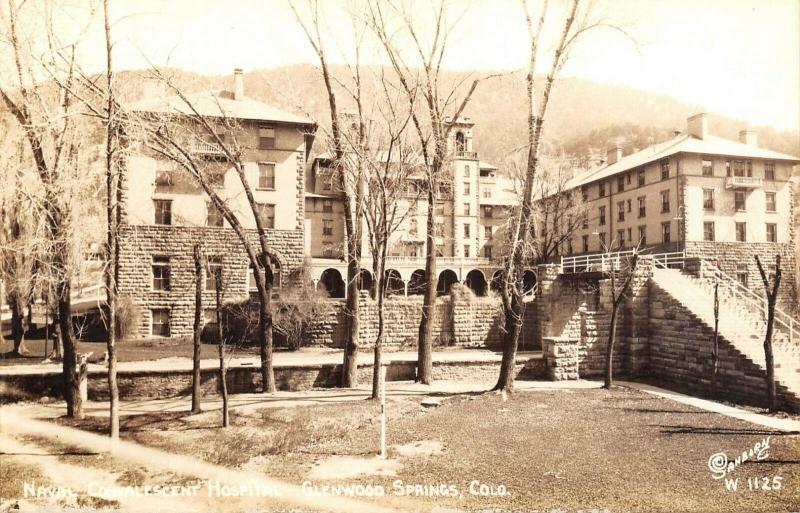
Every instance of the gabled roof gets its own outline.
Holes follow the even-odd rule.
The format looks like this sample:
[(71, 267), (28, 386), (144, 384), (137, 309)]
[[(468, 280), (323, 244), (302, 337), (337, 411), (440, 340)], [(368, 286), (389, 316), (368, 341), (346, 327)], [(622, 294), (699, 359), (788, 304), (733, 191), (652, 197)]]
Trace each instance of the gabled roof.
[(669, 140), (652, 146), (624, 157), (613, 164), (601, 166), (573, 178), (566, 184), (567, 188), (577, 187), (600, 180), (679, 153), (687, 153), (733, 157), (767, 159), (800, 163), (800, 158), (731, 140), (709, 135), (702, 139), (686, 134), (681, 134)]
[[(245, 96), (236, 101), (230, 91), (210, 91), (201, 93), (185, 94), (186, 97), (200, 115), (212, 117), (227, 117), (239, 119), (306, 125), (316, 125), (310, 118), (289, 113)], [(135, 103), (130, 106), (134, 111), (195, 115), (183, 99), (176, 95), (159, 98), (148, 99)]]

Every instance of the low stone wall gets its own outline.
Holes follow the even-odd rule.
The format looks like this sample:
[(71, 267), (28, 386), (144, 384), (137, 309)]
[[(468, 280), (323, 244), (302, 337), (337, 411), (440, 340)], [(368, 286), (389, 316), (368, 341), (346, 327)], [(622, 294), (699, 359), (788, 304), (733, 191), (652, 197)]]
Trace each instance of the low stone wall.
[[(153, 399), (183, 396), (191, 393), (192, 373), (188, 370), (170, 370), (131, 372), (119, 372), (118, 383), (121, 400)], [(276, 385), (279, 390), (292, 391), (334, 387), (338, 384), (341, 368), (339, 364), (318, 364), (274, 367)], [(60, 373), (3, 376), (0, 386), (0, 401), (8, 401), (17, 398), (61, 397), (63, 380)], [(499, 361), (488, 361), (483, 358), (469, 361), (450, 361), (434, 360), (433, 379), (467, 382), (490, 382), (497, 379), (500, 366)], [(259, 366), (231, 367), (226, 375), (229, 393), (259, 393), (261, 384), (260, 370)], [(521, 379), (544, 379), (546, 372), (544, 358), (519, 358), (516, 367), (517, 377)], [(412, 360), (397, 360), (387, 365), (387, 381), (412, 381), (416, 374), (416, 362)], [(108, 400), (106, 373), (93, 371), (88, 374), (88, 396), (90, 400)], [(204, 368), (201, 372), (201, 388), (204, 395), (217, 395), (219, 387), (218, 369)], [(372, 365), (359, 365), (357, 377), (360, 383), (370, 383), (372, 378)]]

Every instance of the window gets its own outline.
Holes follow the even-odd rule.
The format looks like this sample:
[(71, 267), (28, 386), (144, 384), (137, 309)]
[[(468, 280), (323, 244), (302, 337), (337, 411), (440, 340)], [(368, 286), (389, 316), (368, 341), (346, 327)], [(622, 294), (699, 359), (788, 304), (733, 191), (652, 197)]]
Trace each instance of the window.
[(275, 129), (271, 127), (259, 127), (259, 149), (265, 150), (266, 149), (275, 149)]
[(625, 179), (624, 175), (620, 175), (617, 179), (617, 187), (619, 192), (620, 192), (624, 191), (625, 187)]
[(483, 214), (485, 218), (492, 218), (493, 216), (493, 207), (489, 205), (485, 206), (483, 206)]
[(589, 201), (588, 200), (588, 190), (586, 186), (585, 185), (581, 187), (581, 193), (583, 202)]
[(666, 213), (670, 212), (670, 203), (669, 190), (664, 190), (666, 191), (661, 191), (661, 213)]
[(638, 227), (638, 236), (639, 244), (643, 246), (646, 245), (646, 226), (642, 225)]
[(776, 192), (765, 192), (766, 206), (766, 211), (771, 212), (776, 212)]
[(416, 236), (418, 233), (418, 223), (417, 219), (411, 219), (410, 222), (409, 230), (409, 234)]
[(703, 222), (703, 241), (715, 241), (715, 226), (714, 222)]
[(645, 184), (645, 170), (641, 168), (638, 172), (638, 186), (644, 186)]
[(464, 245), (463, 250), (464, 248), (464, 253), (463, 253), (465, 258), (469, 258), (470, 256), (470, 246), (468, 245)]
[(746, 222), (736, 222), (736, 240), (739, 242), (746, 242)]
[(465, 165), (464, 168), (464, 177), (470, 177), (470, 167), (469, 165)]
[(631, 243), (633, 243), (634, 242), (632, 236), (632, 228), (628, 227), (630, 228), (627, 228), (627, 240)]
[(152, 290), (157, 291), (170, 291), (170, 256), (153, 256), (152, 261)]
[(626, 204), (626, 209), (629, 214), (631, 211), (632, 205), (632, 201), (631, 199), (627, 199)]
[(466, 223), (463, 226), (463, 228), (464, 238), (468, 238), (471, 236), (470, 233), (470, 224)]
[(764, 170), (765, 176), (765, 180), (769, 180), (774, 181), (775, 179), (775, 166), (774, 162), (765, 162), (764, 164), (765, 172)]
[(325, 213), (332, 213), (333, 211), (333, 201), (330, 199), (324, 199), (323, 202), (322, 211)]
[(737, 160), (739, 161), (734, 161), (733, 166), (733, 172), (734, 176), (739, 177), (744, 177), (745, 175), (745, 165), (744, 161)]
[(631, 184), (631, 173), (629, 172), (625, 174), (626, 178), (626, 182), (627, 184)]
[(172, 201), (170, 200), (153, 200), (155, 214), (154, 219), (155, 225), (172, 225), (172, 220), (171, 209)]
[(638, 218), (642, 218), (646, 216), (646, 205), (645, 201), (646, 197), (645, 196), (641, 196), (637, 198), (638, 202)]
[(747, 177), (752, 177), (753, 175), (753, 167), (752, 162), (751, 160), (747, 160), (746, 163)]
[(484, 249), (484, 257), (490, 259), (492, 258), (492, 246), (484, 246), (483, 251)]
[(275, 228), (275, 204), (257, 203), (256, 205), (257, 213), (259, 217), (264, 228), (268, 228), (271, 229)]
[(465, 216), (467, 216), (471, 215), (471, 207), (470, 203), (464, 203), (463, 206), (463, 211)]
[(771, 242), (773, 243), (777, 242), (777, 225), (774, 223), (766, 223), (766, 238), (767, 242)]
[(333, 178), (332, 174), (328, 173), (321, 175), (320, 178), (322, 182), (322, 190), (325, 191), (331, 191), (332, 189), (332, 178)]
[(741, 190), (736, 190), (734, 193), (734, 205), (736, 211), (746, 211), (746, 205), (745, 192)]
[(589, 225), (589, 216), (588, 211), (584, 211), (582, 215), (582, 227), (583, 229), (587, 229)]
[(727, 177), (731, 177), (732, 176), (731, 167), (731, 162), (730, 160), (726, 160), (725, 164), (726, 170), (726, 175)]
[(222, 273), (223, 263), (222, 256), (217, 255), (213, 256), (209, 256), (207, 260), (205, 290), (216, 290), (216, 278), (218, 273)]
[(713, 176), (713, 161), (709, 158), (703, 158), (702, 161), (702, 175), (705, 176)]
[(661, 176), (661, 180), (667, 180), (669, 177), (669, 161), (668, 159), (664, 159), (660, 161)]
[(600, 208), (599, 206), (599, 224), (600, 226), (604, 226), (606, 222), (606, 208), (605, 206), (601, 206)]
[(671, 223), (669, 222), (663, 222), (662, 225), (662, 242), (665, 243), (669, 243), (671, 240)]
[(438, 203), (435, 208), (435, 216), (444, 216), (445, 214), (445, 207), (443, 203)]
[(602, 181), (598, 184), (599, 190), (599, 197), (605, 197), (606, 194), (605, 189), (605, 182), (602, 182)]
[(266, 163), (260, 162), (258, 165), (259, 174), (258, 179), (258, 188), (260, 189), (275, 190), (275, 163)]
[(155, 181), (155, 186), (163, 186), (167, 187), (174, 184), (174, 170), (170, 167), (166, 167), (169, 163), (163, 163), (159, 162), (157, 166)]
[(444, 235), (444, 222), (442, 221), (437, 221), (435, 225), (435, 236), (440, 238), (445, 236)]
[(207, 218), (206, 222), (207, 226), (212, 227), (224, 227), (224, 218), (221, 211), (219, 210), (213, 202), (209, 201), (205, 204), (207, 204)]
[(153, 336), (166, 337), (170, 337), (170, 311), (167, 309), (153, 309), (151, 312), (152, 320), (151, 329), (151, 333)]
[(487, 240), (492, 240), (493, 238), (493, 227), (491, 226), (485, 226), (484, 229), (484, 238)]
[(583, 235), (582, 238), (582, 244), (583, 252), (586, 253), (589, 251), (588, 235)]
[(323, 226), (322, 235), (325, 237), (329, 237), (333, 235), (333, 220), (329, 219), (324, 219), (323, 222)]
[(464, 194), (465, 195), (469, 195), (470, 193), (470, 182), (464, 182), (463, 186)]
[(572, 254), (574, 252), (573, 249), (573, 243), (572, 238), (569, 238), (567, 241), (567, 252), (568, 254)]
[(625, 244), (625, 232), (623, 229), (619, 229), (618, 231), (617, 229), (617, 237), (618, 243), (620, 248), (624, 248)]
[(747, 287), (748, 281), (748, 271), (747, 264), (737, 264), (736, 275), (737, 280), (742, 286)]
[(714, 210), (715, 206), (714, 205), (714, 189), (704, 188), (703, 191), (703, 208), (706, 210)]
[(622, 222), (625, 218), (625, 202), (620, 200), (617, 204), (618, 212), (618, 221)]

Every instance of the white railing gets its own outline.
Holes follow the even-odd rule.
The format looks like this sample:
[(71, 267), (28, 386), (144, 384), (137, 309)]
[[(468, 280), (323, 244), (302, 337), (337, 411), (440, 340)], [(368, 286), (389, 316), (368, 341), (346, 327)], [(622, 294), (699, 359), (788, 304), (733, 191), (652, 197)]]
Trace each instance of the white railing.
[(726, 180), (726, 188), (761, 188), (763, 185), (763, 179), (760, 177), (729, 176)]
[(220, 144), (202, 141), (195, 141), (193, 144), (193, 152), (200, 154), (225, 155), (225, 151)]
[(477, 159), (477, 152), (472, 151), (468, 151), (460, 150), (456, 152), (456, 157), (458, 158), (473, 159)]
[[(761, 315), (762, 319), (766, 321), (768, 313), (767, 299), (742, 284), (737, 280), (721, 270), (713, 264), (703, 259), (700, 259), (700, 277), (718, 281), (733, 297), (741, 299), (747, 306), (752, 308)], [(776, 328), (780, 330), (785, 330), (789, 337), (790, 343), (793, 343), (797, 336), (800, 335), (800, 321), (798, 321), (791, 315), (776, 306), (774, 316)]]
[[(620, 270), (622, 266), (635, 252), (635, 250), (628, 250), (623, 251), (566, 257), (561, 257), (561, 273), (606, 272), (610, 270)], [(681, 251), (679, 252), (657, 253), (638, 253), (640, 257), (645, 256), (652, 257), (656, 266), (663, 268), (683, 268), (685, 259), (685, 252)]]

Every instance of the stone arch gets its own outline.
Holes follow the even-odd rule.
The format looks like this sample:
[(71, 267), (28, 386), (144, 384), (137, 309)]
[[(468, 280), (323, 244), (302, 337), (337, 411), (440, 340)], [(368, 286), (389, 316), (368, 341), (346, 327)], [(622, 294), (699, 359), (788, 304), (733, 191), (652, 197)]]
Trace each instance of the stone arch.
[(408, 295), (420, 295), (424, 293), (425, 281), (426, 274), (424, 270), (420, 269), (416, 269), (411, 275), (408, 286)]
[(387, 269), (385, 272), (385, 291), (387, 296), (396, 295), (404, 295), (405, 291), (405, 284), (402, 279), (400, 273), (394, 269)]
[(523, 276), (523, 290), (525, 294), (532, 292), (537, 282), (537, 277), (535, 272), (531, 270), (525, 270)]
[(374, 280), (371, 272), (367, 270), (362, 268), (358, 276), (358, 289), (361, 291), (371, 291), (374, 285)]
[(452, 285), (459, 282), (458, 278), (456, 274), (452, 269), (446, 269), (440, 272), (437, 284), (437, 295), (444, 295), (449, 293), (451, 289)]
[(336, 268), (329, 268), (324, 270), (320, 278), (320, 282), (324, 287), (330, 298), (345, 298), (345, 284), (341, 274)]
[(473, 269), (466, 275), (465, 285), (471, 289), (477, 296), (485, 296), (487, 292), (487, 283), (484, 275), (482, 271), (478, 269)]
[(504, 276), (504, 270), (498, 270), (493, 273), (490, 285), (491, 290), (497, 292), (501, 292)]

